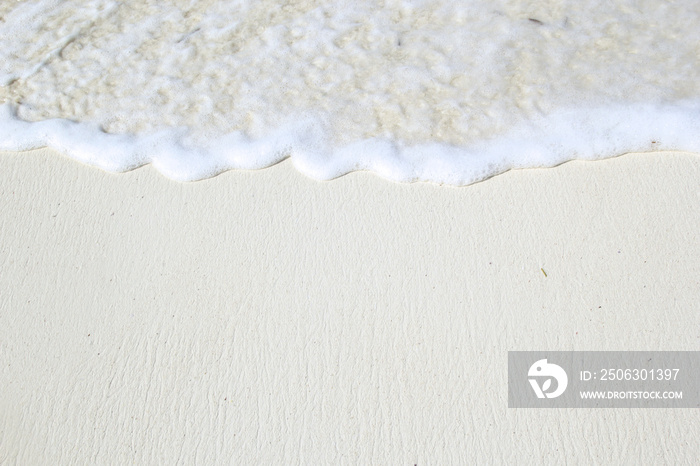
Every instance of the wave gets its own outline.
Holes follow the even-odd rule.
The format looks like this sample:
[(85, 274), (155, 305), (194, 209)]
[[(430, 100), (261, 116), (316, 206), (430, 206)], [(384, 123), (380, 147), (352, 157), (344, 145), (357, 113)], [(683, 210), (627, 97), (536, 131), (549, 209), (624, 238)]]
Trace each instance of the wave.
[(492, 140), (465, 147), (437, 143), (406, 145), (396, 141), (374, 138), (335, 148), (330, 145), (321, 122), (308, 116), (254, 141), (240, 132), (231, 133), (197, 146), (185, 127), (143, 135), (107, 134), (98, 125), (55, 119), (33, 122), (21, 121), (11, 105), (0, 106), (0, 149), (19, 151), (49, 146), (76, 160), (112, 172), (124, 172), (150, 163), (165, 176), (178, 181), (193, 181), (211, 177), (231, 169), (262, 169), (288, 158), (301, 173), (319, 180), (329, 180), (354, 171), (367, 170), (389, 180), (400, 182), (427, 181), (459, 186), (473, 183), (514, 168), (551, 167), (573, 159), (594, 160), (632, 152), (670, 150), (700, 153), (700, 100), (670, 106), (642, 105), (570, 110), (534, 120)]
[(295, 0), (281, 6), (274, 0), (212, 0), (205, 2), (138, 0), (29, 0), (0, 4), (0, 148), (14, 150), (50, 146), (77, 160), (117, 173), (150, 163), (164, 175), (183, 182), (206, 178), (231, 169), (259, 169), (289, 158), (301, 173), (323, 181), (357, 170), (367, 170), (393, 181), (427, 181), (456, 185), (473, 183), (512, 168), (553, 166), (571, 159), (599, 159), (634, 151), (673, 150), (700, 152), (700, 4), (693, 0), (647, 3), (561, 0), (554, 2), (483, 0), (439, 0), (335, 1)]

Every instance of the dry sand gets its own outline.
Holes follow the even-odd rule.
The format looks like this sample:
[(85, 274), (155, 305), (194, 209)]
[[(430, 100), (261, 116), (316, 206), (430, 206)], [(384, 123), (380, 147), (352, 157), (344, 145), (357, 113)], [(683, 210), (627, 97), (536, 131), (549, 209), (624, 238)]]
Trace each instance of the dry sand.
[(700, 346), (700, 156), (689, 154), (635, 154), (598, 162), (571, 162), (556, 168), (514, 171), (465, 188), (394, 184), (365, 173), (355, 173), (331, 182), (317, 182), (299, 175), (288, 162), (258, 172), (230, 172), (203, 182), (180, 184), (162, 177), (149, 167), (120, 175), (107, 174), (46, 151), (0, 155), (0, 464), (214, 464), (442, 464), (542, 462), (619, 463), (688, 463), (700, 457), (698, 410), (516, 410), (507, 408), (507, 350), (698, 350)]

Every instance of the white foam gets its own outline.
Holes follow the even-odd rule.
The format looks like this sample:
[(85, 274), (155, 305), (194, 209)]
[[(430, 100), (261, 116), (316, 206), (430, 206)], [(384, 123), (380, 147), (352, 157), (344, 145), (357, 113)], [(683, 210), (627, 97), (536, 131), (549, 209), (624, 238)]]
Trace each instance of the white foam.
[(274, 0), (210, 0), (206, 2), (138, 0), (26, 0), (0, 4), (0, 149), (19, 150), (49, 146), (83, 162), (111, 171), (124, 171), (149, 163), (169, 178), (194, 181), (231, 169), (261, 169), (289, 157), (300, 171), (316, 179), (330, 179), (355, 170), (369, 170), (391, 180), (467, 184), (512, 168), (552, 166), (571, 159), (597, 159), (634, 151), (665, 150), (700, 151), (700, 8), (695, 0), (681, 0), (672, 7), (655, 3), (562, 0), (537, 4), (527, 1), (385, 1), (381, 7), (369, 0), (323, 2), (296, 0), (281, 8)]
[(357, 170), (369, 170), (389, 180), (401, 182), (428, 181), (453, 185), (464, 185), (479, 181), (512, 168), (551, 167), (572, 159), (592, 160), (633, 152), (656, 150), (674, 150), (700, 153), (700, 100), (671, 106), (643, 105), (571, 110), (535, 120), (491, 141), (484, 141), (469, 147), (459, 147), (438, 143), (403, 146), (387, 139), (371, 138), (338, 148), (329, 145), (321, 123), (310, 118), (282, 128), (254, 141), (237, 131), (210, 141), (208, 145), (193, 145), (185, 129), (174, 129), (143, 136), (106, 134), (95, 125), (55, 119), (38, 122), (26, 122), (17, 118), (9, 105), (0, 106), (0, 150), (26, 150), (48, 146), (84, 163), (115, 172), (122, 172), (150, 163), (165, 176), (180, 181), (192, 181), (207, 178), (231, 169), (262, 169), (290, 157), (298, 170), (314, 179), (329, 180)]

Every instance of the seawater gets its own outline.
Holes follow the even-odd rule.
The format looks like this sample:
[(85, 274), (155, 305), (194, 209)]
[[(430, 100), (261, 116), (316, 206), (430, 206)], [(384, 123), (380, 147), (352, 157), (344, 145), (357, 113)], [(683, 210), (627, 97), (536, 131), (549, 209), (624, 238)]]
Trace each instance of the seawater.
[(429, 181), (463, 186), (512, 168), (552, 166), (571, 159), (597, 159), (634, 151), (665, 150), (700, 151), (700, 3), (694, 0), (512, 1), (407, 0), (403, 1), (139, 0), (24, 0), (0, 2), (0, 149), (21, 150), (49, 146), (83, 162), (112, 171), (125, 171), (148, 163), (175, 180), (198, 180), (226, 170), (264, 168), (290, 156), (298, 170), (317, 179), (331, 179), (356, 170), (369, 170), (394, 181)]

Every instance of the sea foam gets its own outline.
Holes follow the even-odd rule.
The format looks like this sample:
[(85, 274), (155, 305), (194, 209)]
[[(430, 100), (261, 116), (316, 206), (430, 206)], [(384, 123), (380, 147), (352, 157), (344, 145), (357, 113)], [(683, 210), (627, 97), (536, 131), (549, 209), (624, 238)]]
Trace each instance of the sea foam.
[(700, 7), (692, 0), (675, 2), (673, 8), (662, 2), (558, 2), (452, 1), (320, 2), (301, 0), (280, 5), (272, 1), (188, 1), (27, 0), (0, 5), (0, 140), (0, 150), (22, 150), (49, 146), (85, 163), (111, 171), (126, 171), (149, 163), (169, 178), (188, 181), (210, 177), (229, 169), (261, 169), (290, 157), (295, 167), (312, 178), (328, 180), (356, 170), (368, 170), (394, 181), (428, 181), (457, 185), (472, 183), (512, 168), (553, 166), (571, 159), (598, 159), (634, 151), (673, 150), (700, 152)]

